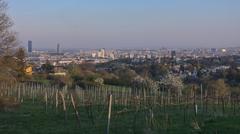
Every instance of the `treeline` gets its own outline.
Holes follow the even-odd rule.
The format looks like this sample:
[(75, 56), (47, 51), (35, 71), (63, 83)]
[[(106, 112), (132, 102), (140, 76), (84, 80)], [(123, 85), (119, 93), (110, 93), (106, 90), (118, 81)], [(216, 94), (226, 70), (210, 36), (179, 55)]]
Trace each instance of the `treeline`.
[[(151, 88), (158, 90), (162, 90), (165, 88), (169, 88), (172, 93), (177, 93), (180, 89), (182, 93), (183, 92), (188, 92), (194, 86), (199, 91), (201, 84), (204, 91), (208, 90), (209, 94), (216, 95), (218, 96), (219, 92), (223, 92), (222, 94), (229, 95), (232, 93), (239, 93), (239, 71), (237, 68), (230, 68), (224, 71), (227, 73), (226, 77), (220, 77), (218, 72), (214, 73), (209, 73), (209, 75), (199, 75), (193, 79), (192, 77), (181, 78), (181, 77), (171, 72), (171, 67), (167, 65), (159, 64), (146, 64), (134, 66), (120, 65), (111, 65), (111, 69), (106, 66), (102, 66), (91, 64), (86, 64), (78, 65), (72, 64), (64, 68), (68, 71), (66, 76), (54, 76), (45, 74), (43, 79), (47, 79), (55, 84), (66, 85), (79, 86), (84, 88), (87, 85), (112, 85), (130, 87), (139, 87), (143, 86)], [(231, 82), (235, 80), (234, 84)]]

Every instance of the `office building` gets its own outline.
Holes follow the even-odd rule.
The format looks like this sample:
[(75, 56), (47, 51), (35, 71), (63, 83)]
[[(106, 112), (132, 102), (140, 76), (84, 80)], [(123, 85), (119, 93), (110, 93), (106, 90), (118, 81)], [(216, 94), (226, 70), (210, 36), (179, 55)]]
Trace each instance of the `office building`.
[(57, 44), (57, 52), (59, 55), (60, 51), (60, 44)]
[(32, 41), (29, 40), (28, 43), (28, 53), (32, 53)]

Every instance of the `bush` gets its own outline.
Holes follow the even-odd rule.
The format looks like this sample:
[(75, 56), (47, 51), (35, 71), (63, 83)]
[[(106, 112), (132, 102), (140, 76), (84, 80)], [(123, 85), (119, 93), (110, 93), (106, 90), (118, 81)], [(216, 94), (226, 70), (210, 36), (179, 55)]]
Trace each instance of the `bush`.
[(6, 112), (12, 112), (20, 108), (20, 103), (18, 102), (16, 97), (1, 97), (0, 100), (0, 110)]

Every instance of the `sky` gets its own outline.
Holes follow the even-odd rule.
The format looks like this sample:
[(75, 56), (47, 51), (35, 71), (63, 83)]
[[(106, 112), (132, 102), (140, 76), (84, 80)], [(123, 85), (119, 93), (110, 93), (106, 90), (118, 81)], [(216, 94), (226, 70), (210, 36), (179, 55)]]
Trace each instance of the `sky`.
[(88, 48), (92, 49), (99, 48), (150, 48), (155, 49), (164, 47), (171, 48), (187, 48), (220, 47), (231, 47), (240, 46), (240, 0), (7, 0), (9, 8), (8, 12), (15, 24), (13, 28), (18, 34), (17, 35), (22, 45), (26, 46), (28, 40), (33, 40), (33, 48), (55, 48), (59, 42), (63, 48)]

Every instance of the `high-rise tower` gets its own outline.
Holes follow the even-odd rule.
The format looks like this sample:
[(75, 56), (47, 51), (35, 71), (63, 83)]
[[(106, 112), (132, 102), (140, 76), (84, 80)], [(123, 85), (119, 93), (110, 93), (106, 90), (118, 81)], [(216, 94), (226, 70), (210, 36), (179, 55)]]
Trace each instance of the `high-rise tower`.
[(32, 53), (32, 41), (30, 39), (28, 42), (28, 53)]
[(60, 44), (57, 44), (57, 52), (59, 55), (60, 51)]

